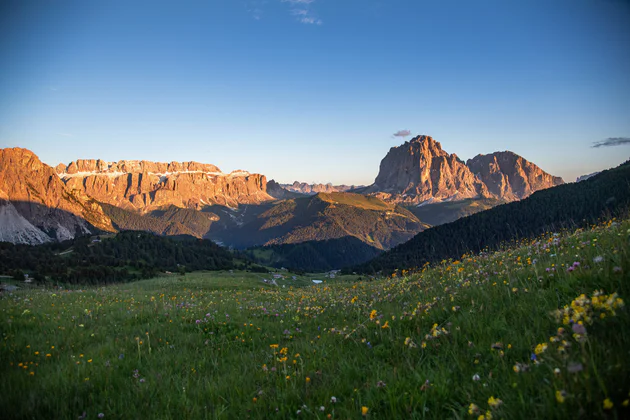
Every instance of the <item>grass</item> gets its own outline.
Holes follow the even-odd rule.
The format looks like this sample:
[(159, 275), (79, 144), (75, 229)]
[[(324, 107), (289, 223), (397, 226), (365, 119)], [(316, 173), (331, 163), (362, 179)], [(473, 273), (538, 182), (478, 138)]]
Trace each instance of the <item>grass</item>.
[(350, 193), (340, 193), (336, 192), (334, 193), (318, 193), (317, 197), (323, 201), (330, 203), (351, 206), (369, 210), (380, 210), (384, 211), (393, 210), (395, 206), (390, 205), (375, 197), (365, 196), (360, 194)]
[[(386, 279), (367, 281), (355, 277), (328, 279), (316, 275), (280, 280), (278, 287), (262, 284), (259, 275), (239, 272), (200, 273), (93, 289), (20, 291), (0, 298), (0, 408), (5, 419), (98, 417), (119, 419), (348, 418), (479, 418), (629, 418), (630, 387), (630, 316), (619, 299), (628, 299), (630, 222), (624, 220), (563, 235), (548, 235), (500, 253), (462, 257), (461, 261), (447, 261), (416, 274), (401, 272)], [(565, 305), (575, 311), (566, 315), (575, 320), (583, 319), (586, 335), (551, 314)], [(590, 299), (597, 290), (613, 297)], [(311, 286), (312, 278), (327, 280), (322, 285)]]

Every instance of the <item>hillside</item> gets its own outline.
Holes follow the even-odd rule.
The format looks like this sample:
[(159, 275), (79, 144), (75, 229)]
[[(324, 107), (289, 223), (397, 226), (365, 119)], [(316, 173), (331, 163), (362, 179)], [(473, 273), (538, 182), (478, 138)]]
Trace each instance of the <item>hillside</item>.
[(213, 418), (220, 419), (479, 419), (630, 419), (630, 365), (628, 361), (630, 318), (627, 303), (630, 292), (630, 222), (626, 220), (559, 235), (549, 233), (505, 252), (471, 256), (459, 261), (446, 261), (412, 275), (400, 273), (394, 277), (361, 280), (354, 276), (341, 276), (316, 285), (310, 282), (318, 277), (278, 278), (277, 286), (263, 281), (263, 276), (238, 271), (188, 274), (176, 279), (163, 277), (129, 284), (75, 289), (21, 289), (0, 294), (0, 310), (5, 320), (0, 348), (0, 410), (10, 419), (56, 418), (65, 419)]
[(145, 214), (123, 209), (109, 204), (102, 204), (104, 211), (110, 218), (115, 228), (120, 231), (129, 230), (139, 230), (151, 232), (156, 234), (169, 236), (176, 235), (190, 235), (199, 238), (204, 238), (208, 233), (213, 223), (220, 219), (216, 214), (209, 212), (204, 212), (173, 206), (169, 206), (164, 209), (154, 210)]
[(626, 213), (630, 205), (630, 160), (616, 168), (608, 170), (579, 183), (566, 184), (534, 193), (527, 199), (503, 205), (442, 225), (421, 232), (412, 239), (367, 263), (352, 269), (359, 272), (392, 271), (398, 269), (418, 268), (429, 262), (435, 262), (450, 258), (456, 259), (467, 253), (475, 254), (488, 249), (495, 249), (503, 243), (536, 236), (542, 233), (567, 227), (585, 226), (601, 218)]
[(460, 218), (468, 216), (489, 209), (505, 202), (501, 200), (490, 198), (484, 199), (469, 199), (454, 201), (447, 201), (423, 204), (416, 206), (407, 206), (406, 208), (416, 216), (420, 220), (432, 226), (436, 226), (454, 221)]
[(262, 247), (249, 248), (242, 253), (259, 264), (279, 268), (283, 267), (295, 270), (316, 273), (337, 269), (366, 262), (379, 255), (382, 251), (365, 243), (353, 236), (346, 236), (340, 238), (321, 241), (310, 241), (293, 244), (270, 245)]
[[(403, 207), (386, 203), (376, 198), (350, 193), (320, 193), (313, 196), (286, 200), (274, 204), (255, 217), (248, 220), (240, 220), (240, 213), (234, 212), (235, 224), (228, 229), (213, 226), (210, 231), (210, 237), (224, 244), (240, 248), (247, 248), (252, 246), (327, 240), (350, 236), (357, 238), (369, 245), (381, 249), (386, 249), (409, 239), (416, 233), (428, 227)], [(259, 210), (249, 207), (243, 212), (252, 211)]]
[(37, 246), (21, 245), (0, 242), (0, 274), (9, 274), (24, 271), (29, 272), (37, 279), (47, 278), (54, 282), (86, 284), (97, 284), (129, 281), (152, 277), (163, 271), (178, 272), (182, 270), (213, 270), (235, 268), (234, 256), (228, 251), (210, 241), (193, 239), (181, 240), (157, 236), (150, 233), (129, 231), (116, 234), (113, 238), (104, 238), (95, 242), (89, 237), (83, 237), (68, 241)]

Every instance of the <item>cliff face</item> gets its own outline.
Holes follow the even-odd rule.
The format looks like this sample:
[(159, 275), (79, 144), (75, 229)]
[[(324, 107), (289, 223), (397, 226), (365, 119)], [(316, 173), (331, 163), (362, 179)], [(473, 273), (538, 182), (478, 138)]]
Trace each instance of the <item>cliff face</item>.
[(176, 162), (166, 163), (143, 161), (129, 161), (125, 160), (111, 163), (100, 160), (79, 160), (66, 165), (57, 165), (56, 171), (68, 188), (81, 191), (99, 201), (120, 207), (144, 212), (171, 205), (184, 208), (200, 209), (206, 205), (216, 204), (235, 207), (241, 204), (256, 204), (274, 199), (266, 191), (266, 178), (262, 175), (240, 171), (224, 174), (214, 165), (191, 162)]
[(441, 148), (441, 144), (429, 136), (418, 136), (398, 147), (392, 147), (381, 163), (379, 172), (374, 184), (367, 188), (367, 192), (389, 201), (416, 204), (427, 202), (451, 200), (459, 200), (467, 198), (492, 198), (508, 201), (518, 200), (526, 197), (538, 190), (562, 184), (562, 179), (548, 174), (532, 163), (511, 152), (497, 152), (490, 155), (479, 155), (465, 163), (454, 154), (449, 154)]
[(467, 165), (473, 173), (484, 182), (490, 192), (499, 198), (509, 201), (519, 200), (527, 197), (536, 191), (563, 184), (562, 178), (553, 176), (545, 172), (541, 168), (509, 150), (504, 152), (497, 152), (487, 155), (479, 155), (467, 161)]
[(419, 136), (398, 147), (391, 148), (389, 152), (381, 162), (379, 173), (373, 185), (368, 188), (367, 192), (393, 201), (413, 204), (433, 200), (458, 199), (484, 197), (489, 195), (486, 187), (455, 154), (449, 154), (442, 149), (440, 143), (428, 136)]
[(314, 195), (320, 193), (347, 192), (355, 188), (355, 186), (344, 185), (320, 184), (310, 184), (296, 181), (292, 184), (280, 184), (283, 188), (289, 191), (301, 194), (308, 195)]
[(53, 168), (41, 162), (37, 156), (29, 150), (20, 148), (0, 149), (0, 213), (2, 221), (0, 228), (0, 240), (19, 243), (37, 244), (53, 240), (64, 240), (73, 238), (77, 232), (85, 234), (91, 232), (93, 227), (108, 231), (114, 231), (110, 219), (105, 215), (100, 205), (82, 192), (69, 190), (58, 177)]

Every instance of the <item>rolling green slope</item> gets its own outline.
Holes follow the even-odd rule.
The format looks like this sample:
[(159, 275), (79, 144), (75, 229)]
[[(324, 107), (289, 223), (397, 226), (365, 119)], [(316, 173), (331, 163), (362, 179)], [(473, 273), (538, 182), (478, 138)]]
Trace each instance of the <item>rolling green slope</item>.
[(388, 204), (376, 198), (349, 193), (321, 193), (314, 196), (287, 200), (276, 203), (252, 219), (244, 220), (241, 225), (226, 230), (218, 225), (211, 228), (210, 237), (223, 243), (238, 248), (245, 248), (253, 246), (318, 241), (353, 236), (371, 246), (381, 249), (387, 249), (407, 240), (420, 231), (428, 227), (404, 207)]

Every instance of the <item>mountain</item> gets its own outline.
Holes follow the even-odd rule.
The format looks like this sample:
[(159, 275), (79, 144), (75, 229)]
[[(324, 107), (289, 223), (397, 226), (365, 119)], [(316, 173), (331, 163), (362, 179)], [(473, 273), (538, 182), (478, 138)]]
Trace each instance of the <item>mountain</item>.
[(455, 154), (449, 154), (442, 149), (441, 144), (429, 136), (418, 136), (398, 147), (392, 147), (381, 162), (379, 172), (373, 185), (364, 192), (374, 194), (379, 197), (389, 201), (408, 204), (417, 204), (430, 200), (442, 201), (449, 199), (481, 198), (490, 196), (486, 187)]
[(145, 161), (134, 161), (122, 160), (118, 162), (107, 162), (100, 160), (78, 160), (67, 165), (61, 164), (56, 167), (57, 173), (69, 189), (79, 190), (100, 202), (111, 204), (123, 208), (145, 212), (172, 205), (183, 208), (200, 209), (207, 205), (216, 204), (233, 207), (243, 204), (260, 203), (274, 199), (266, 191), (266, 179), (264, 175), (254, 174), (244, 171), (234, 171), (229, 174), (222, 173), (217, 166), (193, 162), (178, 162), (164, 163)]
[(486, 185), (489, 192), (499, 199), (510, 201), (520, 200), (527, 197), (536, 191), (563, 184), (562, 178), (553, 176), (543, 171), (537, 166), (511, 151), (505, 151), (484, 155), (480, 154), (466, 162), (467, 167)]
[(297, 198), (303, 196), (303, 194), (286, 189), (284, 186), (278, 183), (273, 179), (267, 182), (267, 193), (273, 197), (277, 199), (286, 199)]
[(361, 188), (362, 186), (357, 187), (353, 185), (350, 186), (346, 185), (339, 185), (335, 186), (330, 183), (326, 184), (310, 184), (296, 181), (292, 184), (278, 184), (283, 188), (289, 191), (305, 195), (314, 195), (318, 193), (348, 192), (353, 190), (356, 188)]
[[(245, 248), (253, 246), (318, 241), (353, 236), (374, 247), (381, 249), (387, 249), (409, 239), (416, 233), (428, 227), (404, 207), (384, 202), (378, 198), (349, 193), (319, 193), (315, 195), (281, 201), (268, 206), (248, 206), (230, 213), (233, 223), (230, 227), (219, 224), (212, 225), (209, 236), (221, 243), (238, 248)], [(221, 214), (214, 210), (223, 219)]]
[(416, 137), (400, 146), (391, 148), (381, 163), (378, 175), (374, 183), (366, 189), (365, 193), (372, 194), (387, 201), (408, 204), (416, 204), (469, 199), (493, 199), (505, 201), (512, 201), (524, 198), (535, 191), (564, 183), (561, 178), (551, 176), (532, 163), (511, 152), (498, 152), (488, 155), (479, 155), (465, 163), (454, 154), (450, 154), (443, 150), (440, 143), (429, 136), (422, 135)]
[(396, 247), (367, 263), (352, 270), (360, 272), (384, 271), (421, 267), (428, 262), (435, 262), (450, 258), (457, 259), (467, 253), (477, 254), (482, 251), (493, 250), (505, 243), (535, 237), (546, 232), (567, 228), (573, 229), (595, 223), (602, 217), (607, 218), (626, 214), (630, 208), (630, 160), (616, 168), (605, 171), (582, 182), (566, 184), (536, 192), (525, 199), (502, 205), (421, 232), (409, 241)]
[(74, 238), (77, 234), (89, 234), (100, 230), (113, 231), (112, 223), (99, 204), (82, 192), (68, 189), (56, 174), (53, 168), (41, 162), (33, 152), (20, 148), (0, 149), (0, 241), (29, 244), (39, 244), (51, 241), (61, 241)]
[(590, 174), (579, 176), (576, 180), (576, 182), (579, 182), (584, 181), (600, 173), (599, 171)]

